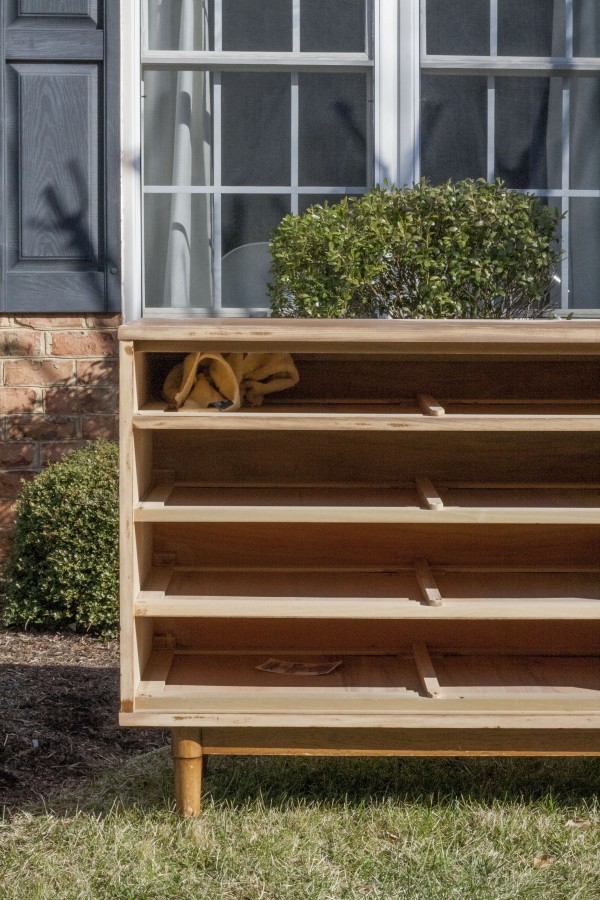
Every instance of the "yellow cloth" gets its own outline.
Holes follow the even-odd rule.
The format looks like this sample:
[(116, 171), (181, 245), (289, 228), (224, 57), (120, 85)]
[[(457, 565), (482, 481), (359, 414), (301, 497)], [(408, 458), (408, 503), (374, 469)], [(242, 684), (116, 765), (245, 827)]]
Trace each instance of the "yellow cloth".
[(253, 406), (260, 406), (267, 394), (293, 387), (300, 379), (291, 355), (284, 353), (237, 353), (221, 354), (213, 352), (191, 353), (168, 374), (163, 387), (163, 397), (178, 408), (199, 409), (215, 408), (224, 411), (236, 411), (246, 402)]

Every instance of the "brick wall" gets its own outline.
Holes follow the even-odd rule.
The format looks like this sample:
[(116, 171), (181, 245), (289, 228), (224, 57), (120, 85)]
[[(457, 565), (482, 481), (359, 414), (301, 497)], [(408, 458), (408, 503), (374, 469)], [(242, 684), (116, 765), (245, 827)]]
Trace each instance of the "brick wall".
[(116, 331), (120, 320), (119, 316), (0, 316), (0, 558), (5, 550), (7, 535), (13, 519), (13, 508), (22, 478), (30, 478), (47, 464), (94, 438), (117, 439), (118, 349)]

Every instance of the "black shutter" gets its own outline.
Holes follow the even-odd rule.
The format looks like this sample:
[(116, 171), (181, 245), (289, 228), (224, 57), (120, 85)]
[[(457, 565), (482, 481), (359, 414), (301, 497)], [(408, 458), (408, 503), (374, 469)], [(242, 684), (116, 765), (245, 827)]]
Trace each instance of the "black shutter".
[(59, 312), (74, 313), (118, 311), (120, 306), (119, 163), (119, 0), (0, 0), (2, 70), (0, 74), (0, 113), (2, 117), (2, 170), (0, 205), (2, 228), (2, 310), (11, 313)]

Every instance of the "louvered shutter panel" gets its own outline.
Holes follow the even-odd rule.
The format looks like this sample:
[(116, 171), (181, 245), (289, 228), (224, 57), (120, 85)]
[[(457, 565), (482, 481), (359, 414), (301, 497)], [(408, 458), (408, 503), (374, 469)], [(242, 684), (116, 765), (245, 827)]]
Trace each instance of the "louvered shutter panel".
[(6, 312), (33, 313), (41, 312), (74, 313), (118, 311), (120, 305), (119, 168), (119, 116), (118, 109), (119, 17), (118, 0), (3, 0), (0, 8), (2, 48), (1, 99), (3, 173), (0, 202), (2, 214), (2, 307)]

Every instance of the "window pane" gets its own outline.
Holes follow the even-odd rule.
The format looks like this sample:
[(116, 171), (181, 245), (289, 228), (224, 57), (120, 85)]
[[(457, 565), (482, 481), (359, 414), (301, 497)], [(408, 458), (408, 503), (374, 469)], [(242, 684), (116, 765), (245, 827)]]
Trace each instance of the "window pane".
[(525, 0), (498, 0), (498, 55), (531, 56), (565, 56), (565, 0)]
[[(292, 39), (292, 0), (222, 0), (222, 49), (233, 51), (291, 51), (293, 46)], [(150, 50), (213, 50), (215, 45), (215, 0), (147, 0), (148, 46)]]
[(300, 194), (298, 201), (298, 206), (299, 214), (304, 213), (310, 206), (318, 204), (318, 205), (323, 206), (327, 201), (328, 207), (338, 203), (343, 199), (343, 195), (335, 194)]
[(560, 78), (496, 78), (496, 174), (511, 188), (561, 188), (562, 97)]
[(490, 20), (488, 0), (427, 0), (426, 15), (426, 49), (428, 54), (437, 55), (490, 55)]
[(485, 178), (487, 173), (487, 79), (480, 77), (426, 75), (421, 78), (421, 168), (423, 176), (438, 184), (450, 179), (459, 180), (466, 178)]
[(600, 190), (600, 80), (593, 78), (572, 78), (570, 82), (571, 144), (570, 157), (570, 176), (571, 188), (582, 190)]
[(574, 32), (574, 55), (586, 57), (600, 57), (600, 5), (597, 0), (573, 0)]
[[(550, 198), (542, 197), (538, 197), (538, 203), (551, 209), (553, 213), (559, 217), (555, 233), (556, 242), (553, 247), (559, 249), (562, 247), (562, 210), (562, 200), (555, 197)], [(554, 280), (550, 292), (551, 303), (554, 308), (561, 308), (562, 295), (562, 282)], [(554, 273), (559, 280), (562, 276), (561, 263), (556, 266)]]
[(144, 104), (144, 181), (146, 185), (207, 185), (212, 183), (212, 153), (213, 133), (212, 110), (212, 75), (205, 72), (180, 71), (145, 71), (144, 76), (145, 99)]
[(306, 52), (364, 52), (366, 47), (365, 34), (365, 0), (346, 0), (342, 3), (337, 0), (301, 0), (300, 10), (301, 20), (301, 37), (300, 50)]
[(361, 73), (327, 74), (308, 73), (299, 75), (299, 181), (300, 185), (363, 186), (367, 185), (367, 77)]
[(569, 235), (570, 288), (569, 307), (574, 308), (591, 309), (600, 307), (600, 254), (598, 250), (600, 243), (600, 200), (593, 198), (571, 198), (568, 213)]
[(209, 196), (194, 194), (146, 194), (144, 201), (145, 300), (146, 307), (210, 307), (212, 303), (212, 200)]
[(293, 47), (292, 42), (292, 0), (223, 0), (222, 17), (222, 49), (232, 51), (291, 51)]
[(222, 184), (227, 185), (289, 185), (291, 178), (291, 80), (289, 74), (279, 74), (247, 72), (223, 72), (222, 77)]
[(147, 0), (147, 17), (148, 49), (153, 50), (213, 50), (214, 21), (213, 23), (214, 0)]
[(267, 286), (269, 276), (270, 258), (267, 246), (273, 230), (285, 215), (290, 212), (290, 197), (286, 195), (254, 195), (223, 195), (222, 200), (222, 305), (226, 307), (263, 307), (269, 304)]

